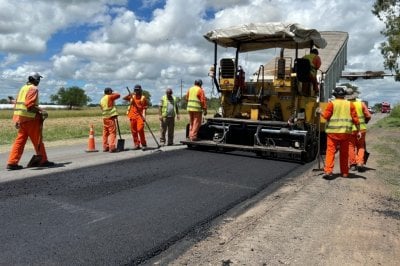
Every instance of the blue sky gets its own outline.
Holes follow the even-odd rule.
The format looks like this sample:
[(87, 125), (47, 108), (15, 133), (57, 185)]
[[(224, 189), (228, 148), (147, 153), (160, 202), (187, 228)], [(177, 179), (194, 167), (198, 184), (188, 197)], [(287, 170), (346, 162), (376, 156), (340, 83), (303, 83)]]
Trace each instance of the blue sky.
[[(213, 62), (213, 46), (203, 38), (203, 34), (212, 29), (253, 22), (270, 22), (274, 21), (295, 22), (309, 28), (345, 31), (349, 32), (348, 61), (345, 71), (383, 70), (383, 60), (380, 54), (379, 45), (384, 40), (380, 33), (384, 25), (371, 12), (373, 0), (339, 0), (335, 1), (315, 0), (171, 0), (164, 1), (152, 0), (135, 1), (117, 0), (88, 0), (84, 1), (70, 0), (29, 0), (12, 1), (0, 0), (0, 70), (1, 76), (0, 99), (15, 95), (30, 73), (36, 71), (45, 76), (40, 85), (41, 101), (49, 101), (49, 96), (56, 93), (60, 87), (78, 86), (84, 89), (94, 104), (98, 102), (105, 87), (110, 87), (124, 95), (126, 86), (132, 87), (138, 83), (152, 94), (152, 102), (156, 105), (167, 87), (173, 88), (175, 96), (180, 96), (180, 85), (182, 80), (184, 93), (197, 77), (203, 79), (208, 97), (211, 93), (211, 83), (207, 76), (209, 67)], [(398, 90), (400, 83), (395, 83), (390, 76), (382, 80), (359, 80), (352, 85), (359, 86), (362, 98), (372, 103), (387, 101), (395, 103), (400, 102)], [(271, 56), (262, 57), (253, 55), (243, 56), (247, 74), (253, 72), (277, 51), (270, 51)]]

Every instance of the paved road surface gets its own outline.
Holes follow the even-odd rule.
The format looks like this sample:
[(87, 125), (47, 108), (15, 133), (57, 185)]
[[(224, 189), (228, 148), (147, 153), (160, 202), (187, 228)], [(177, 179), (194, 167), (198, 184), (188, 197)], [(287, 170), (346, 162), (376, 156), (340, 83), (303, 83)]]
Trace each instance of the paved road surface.
[[(85, 153), (83, 145), (70, 145), (63, 147), (53, 147), (48, 149), (49, 157), (57, 162), (57, 167), (49, 169), (32, 168), (15, 171), (0, 170), (0, 265), (30, 264), (41, 265), (99, 265), (136, 264), (153, 256), (181, 238), (241, 202), (253, 196), (274, 181), (281, 178), (294, 171), (301, 171), (305, 166), (293, 163), (265, 160), (243, 154), (227, 154), (193, 151), (186, 149), (181, 145), (146, 151), (128, 151), (115, 154), (101, 153)], [(2, 162), (6, 161), (7, 153), (1, 153), (0, 158)], [(24, 161), (28, 160), (30, 156), (26, 153)]]

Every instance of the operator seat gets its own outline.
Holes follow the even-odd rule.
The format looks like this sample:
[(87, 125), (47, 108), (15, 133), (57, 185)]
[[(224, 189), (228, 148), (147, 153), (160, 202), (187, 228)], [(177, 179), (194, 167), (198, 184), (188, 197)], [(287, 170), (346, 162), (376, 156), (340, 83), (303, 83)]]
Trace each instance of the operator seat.
[(311, 65), (309, 60), (307, 59), (301, 58), (297, 58), (294, 65), (295, 71), (296, 72), (298, 81), (303, 82), (309, 82), (311, 81), (310, 78)]

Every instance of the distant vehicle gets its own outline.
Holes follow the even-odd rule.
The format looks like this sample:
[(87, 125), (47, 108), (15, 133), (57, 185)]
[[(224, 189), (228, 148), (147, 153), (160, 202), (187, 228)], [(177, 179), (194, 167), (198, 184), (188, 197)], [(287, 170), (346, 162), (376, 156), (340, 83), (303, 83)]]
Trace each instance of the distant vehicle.
[(376, 113), (375, 112), (375, 111), (372, 107), (368, 107), (368, 111), (372, 114)]
[(384, 102), (382, 102), (381, 109), (381, 113), (390, 113), (391, 110), (390, 103)]

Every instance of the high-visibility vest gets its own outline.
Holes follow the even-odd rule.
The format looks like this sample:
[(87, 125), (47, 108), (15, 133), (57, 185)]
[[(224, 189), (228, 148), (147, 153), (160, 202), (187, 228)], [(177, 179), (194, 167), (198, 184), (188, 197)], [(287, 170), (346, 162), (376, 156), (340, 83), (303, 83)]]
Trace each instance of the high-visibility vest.
[[(26, 105), (25, 104), (26, 97), (29, 90), (33, 85), (29, 83), (25, 85), (20, 89), (17, 99), (14, 109), (14, 115), (22, 116), (24, 117), (35, 118), (36, 114), (36, 112), (34, 111), (30, 111), (28, 110)], [(36, 103), (34, 104), (38, 105), (39, 103), (38, 97), (36, 99)]]
[(353, 122), (352, 119), (350, 112), (350, 102), (346, 100), (335, 100), (331, 103), (333, 103), (333, 113), (331, 117), (327, 123), (325, 132), (328, 133), (345, 133), (350, 134), (352, 131)]
[(310, 69), (311, 75), (312, 73), (315, 77), (316, 73), (316, 67), (313, 62), (315, 57), (318, 55), (316, 55), (311, 53), (309, 54), (308, 54), (303, 57), (304, 59), (308, 59), (310, 61), (311, 71)]
[(116, 108), (114, 104), (111, 106), (108, 105), (109, 101), (109, 99), (110, 95), (104, 95), (101, 100), (100, 103), (100, 104), (102, 111), (102, 117), (105, 118), (109, 118), (114, 116), (118, 116), (118, 113)]
[[(357, 113), (360, 123), (360, 130), (366, 130), (367, 128), (365, 121), (365, 118), (362, 107), (362, 102), (358, 100), (357, 100), (353, 102), (353, 103), (356, 109)], [(354, 125), (353, 124), (352, 131), (357, 131), (357, 127)]]
[[(163, 95), (162, 98), (162, 116), (165, 117), (167, 116), (167, 107), (169, 102), (170, 102), (167, 96), (168, 95)], [(173, 106), (174, 114), (173, 114), (175, 117), (175, 107), (176, 97), (172, 96), (173, 99), (171, 103)]]
[(194, 86), (189, 89), (189, 94), (187, 106), (187, 111), (191, 111), (200, 112), (202, 111), (202, 108), (201, 103), (197, 96), (198, 92), (202, 89), (198, 86)]

